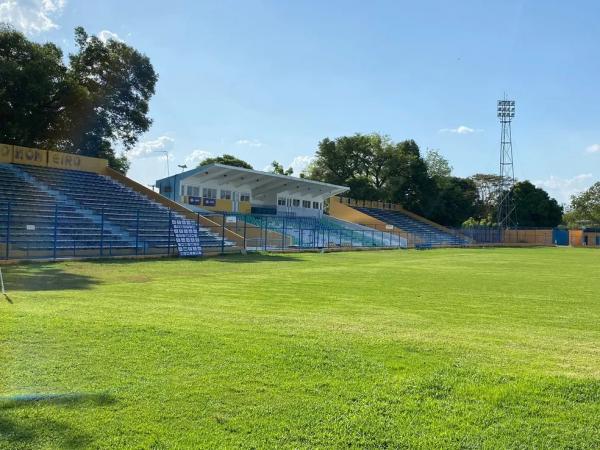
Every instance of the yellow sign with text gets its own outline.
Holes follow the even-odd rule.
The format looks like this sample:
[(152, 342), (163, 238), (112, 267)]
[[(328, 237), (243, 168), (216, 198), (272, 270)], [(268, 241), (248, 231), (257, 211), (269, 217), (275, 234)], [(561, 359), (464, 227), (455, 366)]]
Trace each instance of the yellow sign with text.
[(24, 164), (44, 167), (47, 166), (47, 151), (43, 150), (25, 147), (18, 146), (14, 146), (13, 153), (13, 163), (18, 164)]
[(0, 163), (8, 163), (21, 164), (64, 169), (103, 173), (109, 162), (105, 159), (89, 157), (54, 151), (44, 150), (6, 144), (0, 144)]
[(4, 144), (0, 144), (0, 163), (10, 163), (12, 162), (13, 154), (13, 146), (11, 145)]
[(82, 156), (54, 151), (48, 151), (48, 167), (55, 168), (93, 172), (102, 172), (103, 169), (107, 167), (107, 160), (103, 159)]

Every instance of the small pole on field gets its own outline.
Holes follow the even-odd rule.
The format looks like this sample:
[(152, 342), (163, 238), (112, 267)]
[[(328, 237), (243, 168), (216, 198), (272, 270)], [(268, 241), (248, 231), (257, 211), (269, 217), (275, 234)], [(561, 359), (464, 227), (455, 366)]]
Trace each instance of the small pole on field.
[(9, 303), (13, 303), (12, 302), (5, 290), (5, 287), (3, 277), (2, 269), (0, 267), (0, 283), (1, 293), (6, 299)]

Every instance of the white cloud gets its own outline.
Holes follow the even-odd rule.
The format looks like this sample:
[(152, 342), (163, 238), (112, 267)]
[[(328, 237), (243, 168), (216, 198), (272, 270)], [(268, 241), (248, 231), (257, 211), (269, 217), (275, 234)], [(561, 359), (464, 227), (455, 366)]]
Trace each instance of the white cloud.
[(66, 3), (66, 0), (0, 0), (0, 22), (6, 22), (27, 34), (35, 34), (57, 28), (59, 26), (53, 21), (53, 16), (60, 15)]
[(571, 196), (579, 193), (587, 189), (592, 183), (593, 176), (590, 172), (586, 174), (580, 174), (570, 178), (563, 178), (552, 176), (544, 180), (538, 180), (532, 181), (535, 185), (546, 190), (550, 195), (552, 197), (556, 198), (559, 203), (570, 203)]
[(484, 131), (481, 129), (476, 129), (472, 128), (462, 125), (459, 126), (455, 128), (444, 128), (439, 130), (439, 132), (445, 133), (450, 132), (448, 133), (461, 134), (470, 134)]
[[(159, 136), (157, 139), (138, 143), (134, 148), (127, 152), (127, 156), (129, 160), (140, 159), (151, 157), (156, 157), (160, 155), (163, 160), (168, 156), (170, 160), (174, 157), (170, 152), (174, 145), (174, 139), (167, 136)], [(156, 152), (163, 152), (162, 155)]]
[(250, 140), (248, 139), (241, 139), (235, 142), (238, 145), (245, 145), (251, 147), (261, 147), (263, 144), (259, 141), (255, 139)]
[(109, 40), (112, 40), (120, 42), (124, 42), (117, 34), (108, 30), (101, 30), (97, 35), (100, 41), (101, 41), (106, 44)]
[(586, 148), (586, 152), (589, 153), (600, 153), (600, 144), (592, 144)]
[(210, 152), (202, 150), (193, 150), (185, 159), (185, 163), (190, 169), (196, 167), (199, 163), (205, 159), (213, 156), (214, 155)]
[(294, 175), (298, 176), (315, 160), (315, 156), (301, 155), (295, 157), (292, 161), (289, 167), (292, 167)]

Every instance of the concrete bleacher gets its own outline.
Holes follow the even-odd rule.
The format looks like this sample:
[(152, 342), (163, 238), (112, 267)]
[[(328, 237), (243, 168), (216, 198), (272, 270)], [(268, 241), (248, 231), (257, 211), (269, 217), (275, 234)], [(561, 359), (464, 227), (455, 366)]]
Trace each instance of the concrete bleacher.
[[(108, 177), (96, 173), (11, 164), (0, 164), (0, 242), (5, 243), (8, 237), (10, 250), (17, 256), (85, 256), (101, 249), (102, 254), (161, 254), (176, 248), (174, 235), (170, 229), (170, 220), (183, 217)], [(221, 237), (203, 228), (197, 227), (202, 248), (219, 247), (223, 244)], [(10, 228), (6, 225), (10, 220)]]
[[(0, 241), (5, 242), (8, 236), (11, 245), (23, 251), (33, 253), (53, 250), (55, 239), (57, 249), (73, 248), (86, 249), (97, 245), (101, 237), (101, 227), (80, 212), (76, 206), (60, 201), (38, 188), (35, 184), (22, 178), (14, 167), (9, 165), (0, 165)], [(104, 238), (107, 246), (113, 246), (117, 248), (127, 246), (128, 242), (121, 236), (109, 230), (105, 230)], [(10, 228), (7, 226), (10, 219)]]
[[(390, 233), (377, 231), (367, 227), (351, 223), (325, 215), (320, 218), (310, 217), (302, 217), (275, 215), (259, 215), (251, 214), (241, 216), (239, 218), (256, 227), (280, 234), (284, 237), (291, 239), (290, 246), (299, 248), (362, 247), (406, 247), (406, 240)], [(276, 247), (281, 246), (284, 240), (271, 242), (271, 246)]]
[(438, 227), (424, 220), (420, 220), (412, 216), (401, 211), (364, 207), (353, 205), (351, 207), (363, 213), (415, 236), (417, 241), (414, 245), (424, 247), (460, 246), (469, 244), (470, 240), (465, 236), (455, 233), (450, 230), (444, 230), (443, 227)]

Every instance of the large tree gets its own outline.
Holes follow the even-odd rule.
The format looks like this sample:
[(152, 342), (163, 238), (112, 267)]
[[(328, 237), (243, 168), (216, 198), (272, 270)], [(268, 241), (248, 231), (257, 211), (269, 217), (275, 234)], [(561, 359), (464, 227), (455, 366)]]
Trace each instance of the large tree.
[(148, 58), (123, 42), (112, 40), (104, 42), (94, 36), (89, 36), (82, 27), (75, 29), (76, 53), (69, 55), (69, 64), (64, 63), (61, 50), (53, 44), (38, 44), (30, 41), (21, 33), (4, 26), (0, 31), (0, 139), (6, 143), (36, 147), (52, 148), (81, 155), (107, 158), (112, 167), (125, 172), (128, 166), (126, 158), (118, 153), (119, 148), (126, 151), (133, 147), (142, 133), (148, 130), (152, 122), (148, 115), (150, 99), (154, 93), (157, 76)]
[(476, 187), (478, 196), (477, 201), (477, 208), (475, 213), (473, 216), (473, 222), (485, 224), (493, 224), (497, 220), (495, 216), (497, 208), (498, 194), (503, 178), (495, 174), (485, 174), (479, 173), (470, 177)]
[(447, 159), (441, 155), (439, 151), (435, 149), (429, 149), (426, 151), (425, 160), (429, 176), (433, 178), (443, 178), (450, 177), (452, 173), (452, 167)]
[(62, 51), (52, 43), (40, 44), (30, 41), (23, 35), (6, 26), (0, 26), (0, 143), (16, 144), (34, 147), (51, 147), (56, 145), (56, 141), (63, 128), (64, 95), (68, 91), (67, 70), (62, 60)]
[(517, 225), (524, 227), (555, 227), (561, 223), (563, 213), (563, 209), (555, 199), (551, 198), (545, 190), (538, 188), (528, 181), (517, 182), (512, 189), (512, 195), (515, 204)]
[(356, 134), (351, 136), (343, 136), (333, 140), (326, 138), (319, 143), (315, 161), (311, 165), (308, 171), (308, 178), (351, 187), (348, 196), (358, 199), (392, 201), (401, 203), (406, 207), (420, 213), (427, 212), (427, 194), (431, 194), (433, 183), (427, 172), (427, 166), (421, 156), (417, 144), (413, 141), (406, 141), (395, 143), (388, 137), (377, 134)]
[(220, 156), (206, 158), (199, 163), (199, 166), (202, 166), (212, 164), (219, 164), (250, 169), (252, 170), (254, 168), (249, 163), (234, 156), (229, 154), (224, 154)]
[(477, 214), (477, 203), (478, 197), (476, 184), (470, 179), (449, 176), (436, 178), (437, 184), (437, 193), (433, 208), (428, 217), (432, 220), (447, 226), (459, 227), (468, 219)]
[(389, 161), (389, 199), (393, 202), (399, 203), (405, 208), (418, 214), (430, 217), (434, 207), (437, 193), (436, 180), (429, 176), (427, 164), (421, 156), (419, 147), (414, 140), (406, 140), (395, 145), (394, 158)]
[(579, 194), (572, 197), (571, 206), (569, 213), (565, 214), (565, 220), (569, 225), (576, 226), (585, 225), (600, 226), (600, 182), (597, 182), (587, 190)]

